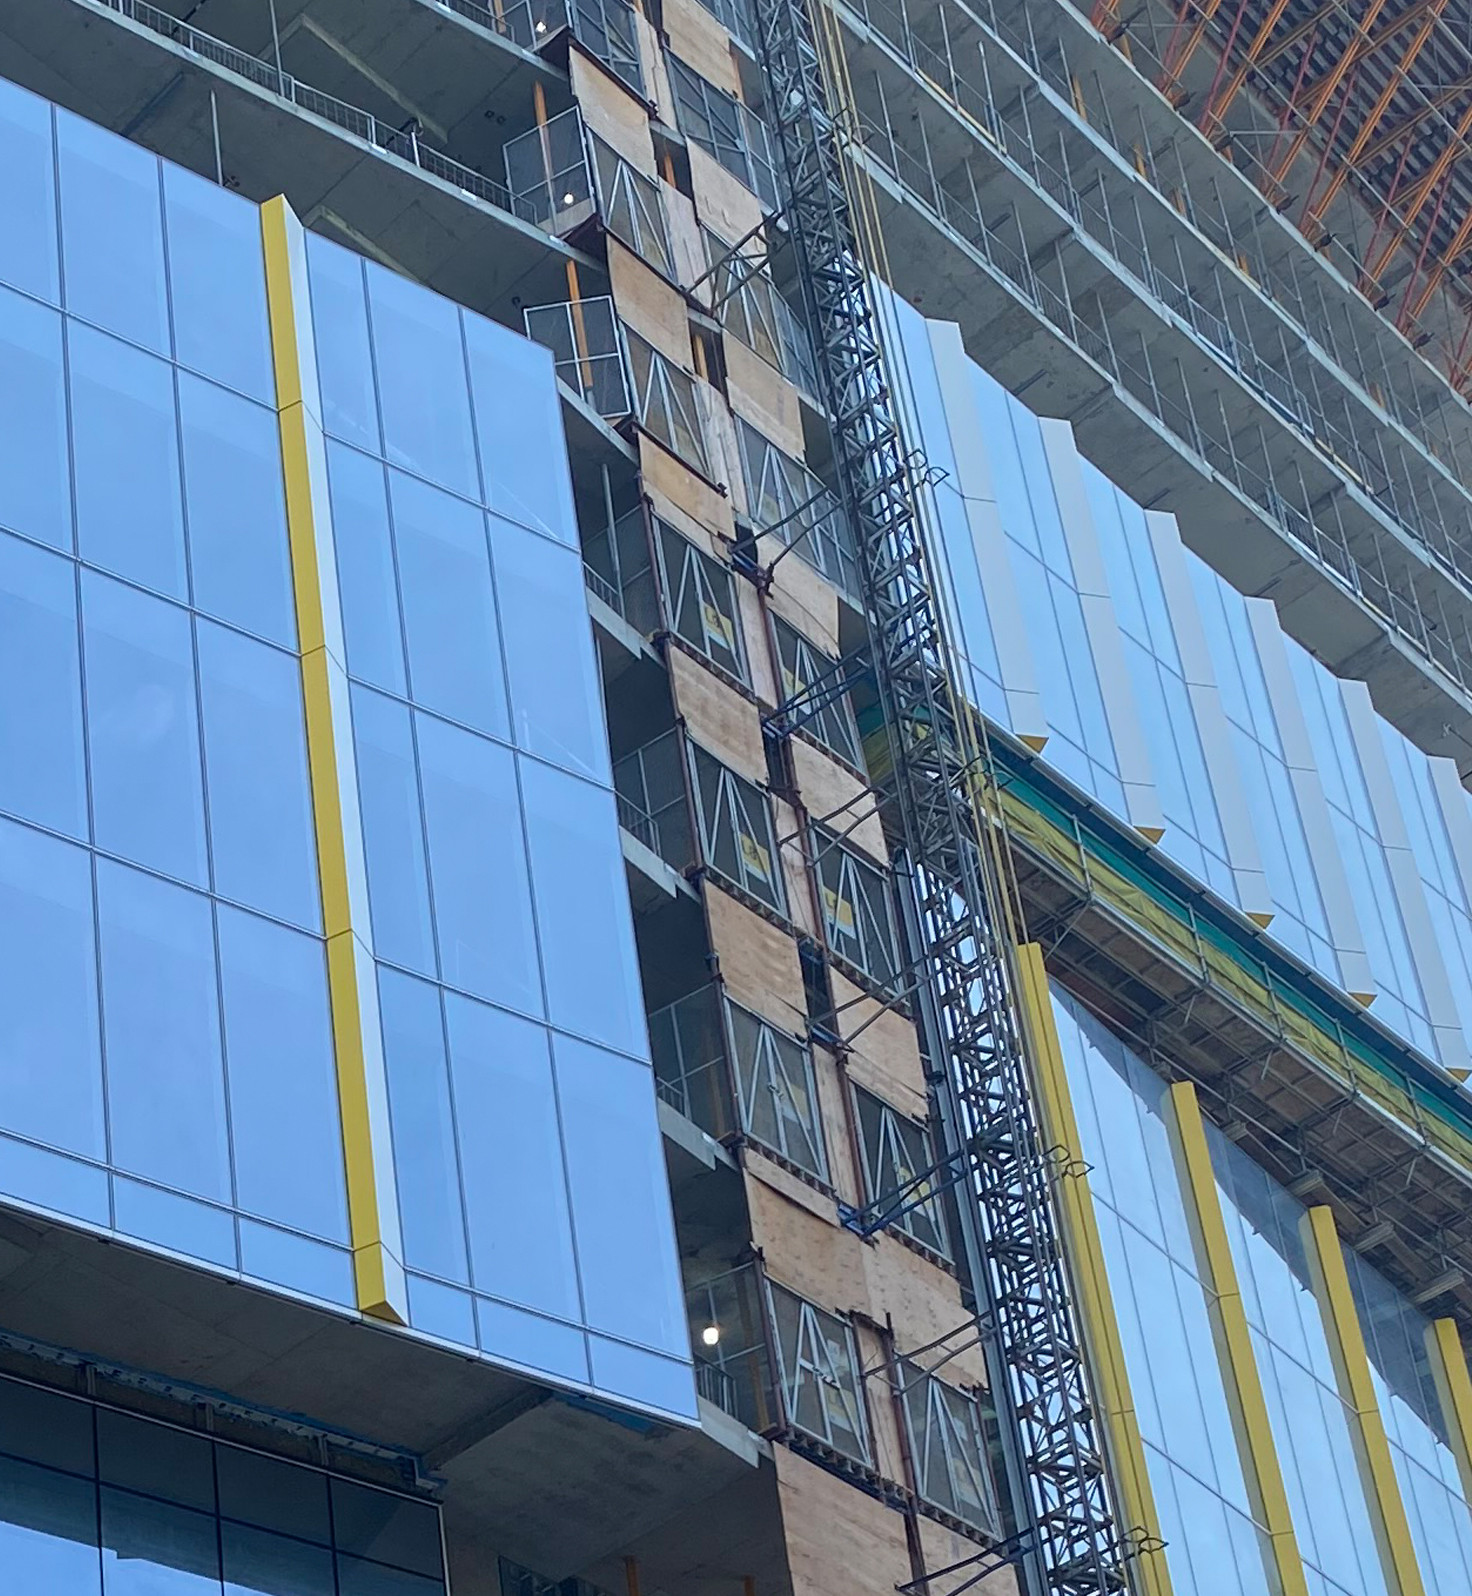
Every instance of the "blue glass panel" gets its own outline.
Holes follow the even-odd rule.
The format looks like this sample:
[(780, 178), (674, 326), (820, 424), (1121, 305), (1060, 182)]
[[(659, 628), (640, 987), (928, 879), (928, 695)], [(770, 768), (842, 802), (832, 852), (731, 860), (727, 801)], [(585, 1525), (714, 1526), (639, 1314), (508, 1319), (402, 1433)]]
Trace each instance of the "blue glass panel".
[(190, 619), (185, 611), (85, 570), (82, 582), (89, 745), (97, 846), (203, 886), (206, 874), (201, 774)]
[(181, 372), (179, 382), (190, 561), (194, 602), (198, 609), (291, 648), (297, 642), (282, 472), (280, 433), (275, 413), (216, 385)]
[(312, 1234), (343, 1242), (348, 1239), (343, 1157), (324, 952), (320, 941), (222, 905), (218, 922), (227, 1068), (237, 1202), (242, 1209)]
[(480, 1347), (487, 1355), (523, 1365), (574, 1382), (589, 1383), (587, 1337), (584, 1331), (486, 1298), (477, 1298), (475, 1304)]
[(379, 976), (381, 1014), (405, 1258), (408, 1266), (455, 1281), (467, 1281), (464, 1224), (458, 1178), (454, 1128), (438, 988), (380, 967)]
[(8, 1596), (93, 1596), (100, 1590), (100, 1568), (96, 1542), (97, 1526), (96, 1486), (89, 1480), (78, 1479), (20, 1461), (0, 1457), (0, 1563)]
[(173, 373), (165, 362), (89, 328), (72, 324), (69, 335), (78, 545), (83, 559), (178, 599), (186, 596), (181, 484)]
[(320, 927), (320, 900), (302, 706), (300, 669), (294, 657), (202, 620), (196, 626), (215, 889), (222, 895), (315, 930)]
[(230, 1519), (285, 1533), (297, 1539), (328, 1545), (331, 1539), (326, 1476), (313, 1470), (301, 1468), (255, 1452), (231, 1446), (215, 1447), (215, 1468), (220, 1513)]
[(686, 1353), (689, 1345), (666, 1176), (663, 1165), (651, 1070), (644, 1066), (563, 1036), (554, 1042), (566, 1161), (572, 1193), (573, 1224), (588, 1324), (675, 1355)]
[(27, 1142), (0, 1135), (0, 1192), (22, 1202), (103, 1227), (110, 1224), (110, 1183), (105, 1169)]
[(243, 1273), (303, 1294), (352, 1308), (357, 1308), (351, 1253), (344, 1247), (336, 1247), (291, 1232), (243, 1218), (239, 1221), (241, 1264)]
[(227, 1523), (220, 1526), (225, 1596), (335, 1596), (332, 1553), (327, 1548), (309, 1545), (253, 1528)]
[(566, 545), (577, 547), (577, 531), (558, 394), (549, 351), (481, 317), (467, 314), (464, 321), (480, 459), (488, 505), (509, 519), (544, 530)]
[(52, 113), (49, 103), (0, 78), (0, 215), (8, 219), (0, 239), (0, 280), (55, 303), (58, 297), (57, 228), (52, 137)]
[(216, 1522), (212, 1516), (108, 1487), (102, 1487), (103, 1596), (219, 1596), (219, 1563)]
[(87, 831), (75, 569), (72, 563), (6, 535), (0, 535), (0, 750), (0, 807), (59, 831), (85, 838)]
[(579, 1318), (579, 1301), (568, 1213), (567, 1189), (547, 1033), (542, 1026), (450, 994), (446, 999), (452, 1071), (474, 1286), (483, 1292), (566, 1318)]
[(93, 1410), (89, 1404), (7, 1379), (0, 1383), (0, 1453), (89, 1476), (94, 1472)]
[(507, 749), (432, 717), (417, 715), (416, 723), (441, 975), (446, 982), (526, 1012), (542, 1014), (543, 1002), (520, 803), (512, 754)]
[(481, 510), (395, 471), (391, 476), (391, 495), (412, 695), (417, 703), (499, 737), (508, 736), (506, 695), (484, 517)]
[(112, 1134), (112, 1160), (117, 1166), (218, 1201), (230, 1200), (213, 929), (208, 901), (197, 894), (108, 861), (98, 861), (98, 887), (108, 1104)]
[(0, 525), (69, 551), (73, 547), (66, 405), (62, 352), (62, 319), (57, 313), (0, 287)]
[(408, 1281), (410, 1323), (416, 1329), (463, 1346), (472, 1347), (476, 1346), (476, 1335), (473, 1299), (467, 1291), (416, 1275), (410, 1275)]
[(405, 693), (404, 650), (392, 545), (389, 528), (385, 469), (378, 461), (334, 441), (328, 441), (327, 456), (335, 542), (348, 671), (357, 678), (399, 694)]
[(0, 1126), (61, 1148), (99, 1158), (104, 1155), (102, 1077), (99, 1050), (91, 869), (84, 850), (11, 822), (0, 822), (0, 1061)]
[(175, 347), (178, 362), (268, 404), (274, 403), (274, 380), (267, 315), (264, 259), (258, 206), (175, 164), (164, 162), (163, 181)]
[(593, 1381), (599, 1388), (664, 1411), (694, 1417), (698, 1412), (693, 1375), (690, 1364), (595, 1335), (589, 1338), (592, 1359)]
[(307, 253), (311, 291), (314, 338), (320, 383), (323, 427), (329, 433), (377, 452), (380, 442), (376, 394), (363, 277), (363, 258), (310, 232), (307, 236)]
[(367, 272), (375, 360), (383, 419), (386, 457), (392, 462), (467, 497), (480, 498), (459, 314), (455, 304), (389, 269), (370, 263)]
[(443, 1596), (444, 1587), (441, 1581), (339, 1553), (337, 1560), (338, 1596)]
[(211, 1444), (207, 1437), (107, 1408), (98, 1408), (96, 1415), (98, 1475), (103, 1482), (212, 1513), (216, 1508)]
[(158, 158), (147, 150), (60, 109), (56, 114), (66, 306), (72, 313), (160, 353), (170, 353)]
[(550, 1018), (555, 1025), (646, 1057), (647, 1034), (628, 907), (628, 893), (612, 794), (534, 761), (522, 759), (520, 765)]
[(118, 1176), (113, 1183), (115, 1228), (121, 1233), (233, 1271), (237, 1267), (236, 1223), (229, 1211), (155, 1186)]
[(334, 1476), (329, 1482), (335, 1543), (340, 1552), (362, 1556), (387, 1565), (428, 1576), (439, 1575), (442, 1565), (439, 1518), (435, 1509), (426, 1502), (417, 1502)]
[(515, 738), (519, 747), (561, 766), (606, 781), (610, 779), (607, 740), (580, 558), (539, 536), (493, 517), (490, 523), (500, 607), (509, 672)]
[(355, 686), (351, 696), (361, 809), (375, 947), (381, 957), (431, 975), (436, 971), (430, 917), (423, 835), (409, 711), (398, 703)]

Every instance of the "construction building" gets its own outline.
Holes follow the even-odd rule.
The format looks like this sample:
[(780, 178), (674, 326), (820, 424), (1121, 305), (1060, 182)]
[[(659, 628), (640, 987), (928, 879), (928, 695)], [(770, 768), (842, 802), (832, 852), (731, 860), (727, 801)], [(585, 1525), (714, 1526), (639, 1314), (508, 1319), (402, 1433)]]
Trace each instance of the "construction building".
[(1472, 73), (1463, 0), (1184, 0), (1180, 8), (1044, 0), (7, 0), (0, 39), (0, 1593), (32, 1596), (1472, 1596), (1472, 799), (1472, 434), (1466, 289)]

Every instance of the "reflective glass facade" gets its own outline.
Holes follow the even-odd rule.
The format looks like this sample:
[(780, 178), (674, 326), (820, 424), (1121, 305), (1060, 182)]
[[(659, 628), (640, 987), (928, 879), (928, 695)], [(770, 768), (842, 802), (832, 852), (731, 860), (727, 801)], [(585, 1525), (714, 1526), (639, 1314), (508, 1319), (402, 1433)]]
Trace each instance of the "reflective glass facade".
[(1282, 631), (1269, 601), (1242, 597), (1184, 545), (1173, 517), (1142, 509), (1077, 452), (1065, 422), (1041, 420), (964, 354), (952, 331), (890, 299), (912, 389), (909, 420), (938, 476), (932, 495), (954, 625), (975, 702), (994, 722), (1040, 749), (1040, 759), (1114, 815), (1139, 829), (1193, 880), (1256, 920), (1283, 948), (1343, 990), (1373, 1002), (1373, 1015), (1423, 1055), (1454, 1068), (1468, 1063), (1467, 1025), (1472, 1018), (1472, 806), (1449, 761), (1429, 758), (1372, 711), (1364, 686), (1335, 677)]
[(551, 360), (543, 349), (337, 246), (309, 237), (307, 256), (356, 771), (410, 1322), (419, 1330), (546, 1373), (680, 1412), (692, 1407), (688, 1344), (604, 725)]
[(7, 1197), (316, 1297), (352, 1305), (347, 1212), (259, 222), (254, 206), (9, 86), (0, 85), (6, 164), (24, 205), (0, 267), (0, 388), (9, 424), (0, 428), (0, 915), (0, 1189)]
[[(1055, 990), (1054, 1012), (1156, 1506), (1176, 1596), (1250, 1596), (1269, 1587), (1270, 1557), (1262, 1527), (1254, 1522), (1222, 1371), (1208, 1319), (1210, 1297), (1195, 1260), (1181, 1179), (1171, 1145), (1166, 1089), (1155, 1071), (1071, 998)], [(1305, 1207), (1209, 1124), (1207, 1146), (1277, 1463), (1307, 1584), (1314, 1596), (1383, 1596), (1387, 1591), (1354, 1438), (1354, 1417), (1341, 1393), (1300, 1227)], [(1472, 1581), (1472, 1519), (1429, 1361), (1426, 1317), (1365, 1261), (1346, 1250), (1346, 1262), (1399, 1490), (1426, 1591), (1461, 1591)]]
[[(292, 479), (276, 385), (283, 316), (256, 206), (1, 83), (0, 164), (16, 229), (0, 248), (0, 1148), (0, 1196), (349, 1310), (363, 1304), (339, 1099), (345, 1032), (330, 972), (318, 849), (360, 837), (347, 873), (366, 882), (364, 923), (350, 928), (376, 960), (380, 1033), (353, 1042), (386, 1076), (385, 1191), (402, 1245), (411, 1329), (549, 1376), (675, 1414), (694, 1411), (685, 1319), (557, 391), (546, 351), (344, 250), (313, 239), (297, 305), (303, 390), (321, 394), (321, 464)], [(321, 715), (305, 692), (298, 624), (346, 658), (337, 790), (322, 781)], [(316, 519), (318, 547), (336, 551), (311, 621), (297, 528)]]
[(0, 1566), (8, 1596), (409, 1596), (443, 1596), (445, 1589), (439, 1513), (435, 1505), (11, 1379), (0, 1379)]

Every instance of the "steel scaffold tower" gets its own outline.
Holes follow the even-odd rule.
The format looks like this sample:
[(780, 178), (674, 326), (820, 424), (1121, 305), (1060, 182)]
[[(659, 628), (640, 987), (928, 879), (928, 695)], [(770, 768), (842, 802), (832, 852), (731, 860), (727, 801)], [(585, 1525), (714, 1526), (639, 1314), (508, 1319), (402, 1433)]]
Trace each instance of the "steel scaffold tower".
[(984, 774), (969, 710), (961, 710), (940, 605), (932, 589), (914, 468), (899, 429), (876, 312), (844, 176), (844, 158), (828, 100), (814, 17), (802, 0), (754, 0), (770, 113), (778, 134), (786, 186), (783, 216), (791, 236), (834, 436), (838, 484), (855, 531), (869, 617), (873, 665), (892, 758), (882, 805), (892, 848), (914, 891), (908, 928), (945, 1158), (966, 1174), (957, 1187), (962, 1215), (973, 1285), (994, 1332), (999, 1406), (1012, 1425), (1011, 1465), (1023, 1494), (1017, 1512), (1032, 1525), (1022, 1562), (1054, 1596), (1091, 1596), (1124, 1589), (1128, 1541), (1117, 1528), (1060, 1246), (1049, 1156), (1041, 1134), (1013, 998), (1008, 901), (991, 821), (978, 810)]

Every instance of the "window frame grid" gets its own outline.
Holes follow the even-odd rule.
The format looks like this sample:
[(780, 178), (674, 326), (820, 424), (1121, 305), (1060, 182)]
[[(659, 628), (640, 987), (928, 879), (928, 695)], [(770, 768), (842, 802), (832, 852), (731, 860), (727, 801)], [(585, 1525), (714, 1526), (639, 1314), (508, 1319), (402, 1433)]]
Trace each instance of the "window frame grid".
[[(633, 414), (640, 427), (677, 457), (709, 480), (710, 462), (694, 377), (626, 324), (620, 322)], [(663, 418), (663, 428), (656, 420), (656, 404)], [(681, 443), (681, 428), (689, 444)]]
[[(787, 1424), (820, 1445), (870, 1469), (874, 1464), (864, 1376), (853, 1326), (847, 1319), (821, 1308), (779, 1282), (766, 1278), (765, 1283), (779, 1391)], [(820, 1387), (817, 1401), (827, 1433), (818, 1433), (796, 1417), (810, 1382)], [(847, 1425), (861, 1448), (857, 1454), (835, 1440), (829, 1393), (837, 1392)], [(797, 1309), (795, 1347), (785, 1347), (778, 1303), (784, 1297)], [(841, 1344), (843, 1369), (825, 1332), (830, 1326)], [(820, 1362), (804, 1353), (821, 1352)]]
[[(773, 613), (773, 628), (784, 705), (806, 694), (815, 684), (836, 671), (841, 662), (826, 653), (789, 622)], [(866, 775), (862, 745), (849, 692), (845, 690), (835, 694), (818, 708), (804, 714), (795, 729), (808, 735), (827, 752), (858, 773)], [(785, 644), (788, 636), (793, 640), (791, 664)]]
[[(871, 1209), (882, 1210), (903, 1191), (904, 1211), (889, 1221), (886, 1227), (897, 1229), (924, 1250), (948, 1262), (953, 1258), (941, 1191), (933, 1179), (927, 1179), (924, 1197), (914, 1189), (919, 1179), (938, 1162), (933, 1135), (927, 1123), (902, 1113), (878, 1094), (854, 1083), (854, 1104), (864, 1190)], [(935, 1238), (915, 1234), (915, 1217), (924, 1214)], [(871, 1147), (868, 1135), (871, 1105), (877, 1144)], [(907, 1127), (916, 1137), (916, 1148), (906, 1148), (904, 1132)]]
[[(749, 420), (737, 414), (737, 442), (747, 502), (747, 514), (758, 533), (775, 537), (856, 604), (861, 592), (858, 561), (849, 523), (834, 492), (802, 463), (786, 453)], [(760, 515), (758, 505), (773, 498), (780, 513), (773, 520)]]
[[(891, 872), (859, 852), (817, 820), (811, 823), (813, 871), (819, 891), (825, 941), (831, 954), (885, 992), (893, 994), (899, 990), (905, 968), (899, 937), (900, 928)], [(888, 957), (888, 969), (876, 969), (871, 956), (875, 939)], [(851, 907), (852, 931), (845, 932), (836, 907), (847, 902)], [(875, 898), (868, 892), (858, 890), (868, 876), (875, 879), (868, 884), (886, 910), (882, 919), (874, 913)], [(836, 875), (829, 861), (837, 858)]]
[[(745, 1135), (826, 1186), (830, 1175), (816, 1070), (811, 1048), (800, 1039), (726, 995), (724, 1005), (730, 1084), (735, 1100), (738, 1121)], [(785, 1100), (785, 1108), (774, 1107), (774, 1118), (784, 1145), (775, 1146), (754, 1128), (753, 1099), (765, 1087), (776, 1101), (780, 1094)], [(810, 1124), (797, 1109), (797, 1100), (781, 1049), (783, 1041), (796, 1049), (811, 1117)], [(748, 1068), (738, 1041), (736, 1015), (750, 1019), (756, 1027), (754, 1054)], [(816, 1169), (805, 1158), (794, 1155), (788, 1134), (789, 1118), (796, 1120), (812, 1149)]]
[[(902, 1354), (896, 1361), (900, 1379), (899, 1404), (909, 1447), (915, 1490), (921, 1500), (992, 1540), (1001, 1539), (1002, 1529), (998, 1498), (980, 1419), (980, 1404), (974, 1394), (949, 1384)], [(956, 1480), (962, 1470), (972, 1481), (983, 1523), (964, 1511)], [(935, 1439), (938, 1424), (940, 1457), (950, 1501), (942, 1500), (933, 1488), (931, 1444)], [(917, 1423), (916, 1409), (923, 1405), (922, 1424)], [(953, 1403), (962, 1405), (961, 1415), (954, 1410)]]
[[(683, 535), (673, 524), (656, 514), (651, 514), (653, 543), (660, 585), (662, 621), (669, 631), (719, 670), (750, 687), (750, 673), (734, 575), (730, 568)], [(713, 630), (710, 623), (711, 613), (724, 623), (729, 636), (722, 644), (729, 661), (712, 652), (705, 642)], [(694, 604), (699, 613), (699, 641), (680, 626), (681, 614), (691, 599), (690, 583), (694, 586)], [(670, 542), (677, 542), (680, 565), (677, 582), (671, 578)], [(716, 602), (716, 576), (722, 579), (726, 609)]]
[[(696, 818), (696, 839), (704, 870), (785, 919), (787, 912), (787, 901), (777, 834), (769, 793), (728, 767), (694, 739), (686, 736), (686, 770)], [(707, 793), (701, 781), (702, 760), (707, 761), (716, 776), (716, 789), (709, 802), (713, 820), (723, 816), (728, 821), (743, 879), (736, 880), (716, 860), (715, 836), (707, 819)], [(748, 874), (762, 874), (760, 862), (750, 862), (744, 843), (749, 843), (754, 851), (767, 855), (771, 896), (749, 885)], [(765, 841), (754, 834), (747, 806), (754, 798), (766, 823)], [(743, 832), (738, 820), (747, 820), (748, 831)]]
[[(638, 170), (597, 134), (590, 133), (593, 171), (600, 213), (606, 229), (673, 284), (676, 274), (661, 183)], [(626, 217), (624, 228), (618, 225)]]

